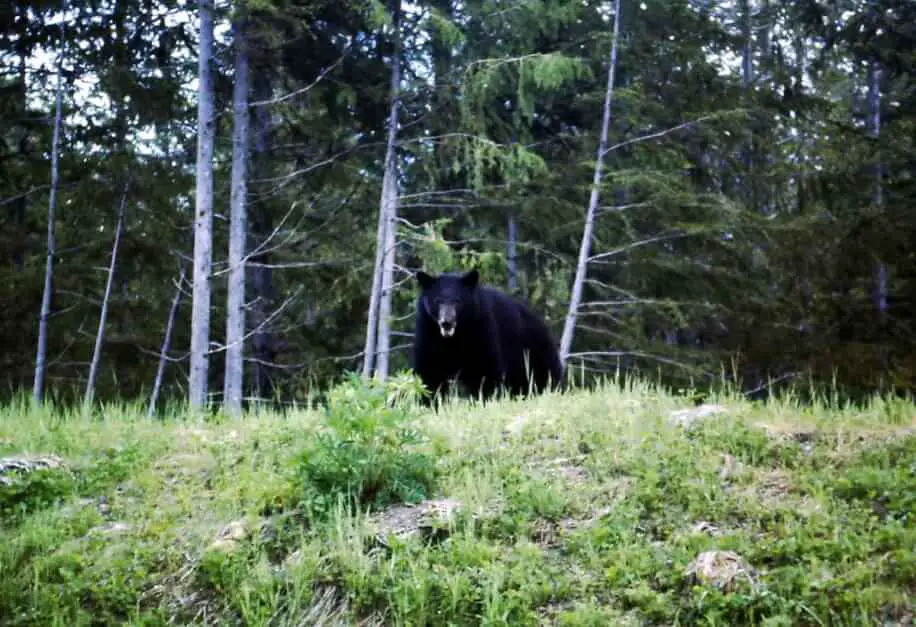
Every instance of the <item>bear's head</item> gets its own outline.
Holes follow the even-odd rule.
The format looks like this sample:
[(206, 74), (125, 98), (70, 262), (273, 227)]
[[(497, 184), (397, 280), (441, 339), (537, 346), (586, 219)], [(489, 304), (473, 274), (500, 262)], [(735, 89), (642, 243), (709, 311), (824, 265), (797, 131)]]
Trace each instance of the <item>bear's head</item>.
[(475, 316), (477, 299), (477, 289), (479, 282), (479, 272), (475, 269), (465, 273), (444, 273), (434, 277), (422, 271), (417, 272), (416, 277), (422, 289), (420, 305), (428, 316), (436, 323), (443, 338), (453, 338), (461, 321), (467, 322)]

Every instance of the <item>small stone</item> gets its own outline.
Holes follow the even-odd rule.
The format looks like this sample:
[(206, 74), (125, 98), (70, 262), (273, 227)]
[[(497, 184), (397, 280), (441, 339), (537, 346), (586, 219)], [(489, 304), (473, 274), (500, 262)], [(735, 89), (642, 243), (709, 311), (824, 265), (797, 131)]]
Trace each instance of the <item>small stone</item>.
[(738, 580), (746, 580), (754, 587), (753, 569), (736, 553), (732, 551), (719, 551), (713, 550), (700, 553), (695, 560), (689, 564), (684, 574), (700, 582), (713, 585), (726, 591), (733, 590)]
[(120, 522), (111, 522), (95, 528), (91, 530), (91, 533), (96, 533), (106, 535), (124, 533), (130, 531), (130, 527), (126, 523)]
[(242, 521), (232, 521), (222, 529), (218, 535), (218, 539), (225, 540), (240, 541), (244, 539), (248, 536), (248, 532)]
[(683, 425), (689, 425), (698, 420), (710, 416), (726, 412), (727, 410), (724, 406), (713, 404), (704, 404), (697, 407), (674, 411), (670, 413), (670, 417), (676, 422)]

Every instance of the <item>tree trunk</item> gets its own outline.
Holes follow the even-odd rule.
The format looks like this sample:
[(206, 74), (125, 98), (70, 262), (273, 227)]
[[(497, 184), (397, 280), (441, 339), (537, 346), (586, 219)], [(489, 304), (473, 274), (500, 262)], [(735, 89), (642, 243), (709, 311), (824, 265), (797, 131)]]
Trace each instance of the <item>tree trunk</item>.
[(151, 417), (155, 412), (156, 407), (161, 388), (164, 373), (168, 358), (168, 354), (170, 350), (171, 338), (182, 295), (182, 289), (186, 273), (183, 265), (176, 285), (176, 291), (169, 312), (156, 375), (152, 390), (147, 414)]
[(400, 96), (401, 59), (400, 0), (394, 0), (393, 11), (394, 49), (391, 61), (390, 100), (389, 124), (385, 160), (385, 167), (380, 210), (385, 217), (385, 231), (381, 278), (381, 291), (378, 314), (377, 365), (377, 375), (382, 381), (388, 377), (391, 340), (391, 331), (390, 327), (393, 292), (393, 283), (397, 244), (398, 189), (396, 156), (398, 119)]
[(189, 403), (192, 409), (198, 409), (206, 404), (208, 391), (209, 335), (211, 296), (210, 287), (212, 258), (213, 160), (214, 128), (213, 101), (213, 89), (211, 67), (214, 28), (213, 21), (213, 8), (211, 0), (199, 0), (200, 25), (199, 64), (198, 137), (194, 234), (194, 252), (192, 316), (189, 394)]
[(508, 286), (509, 290), (513, 292), (517, 290), (518, 286), (517, 256), (516, 248), (517, 240), (517, 225), (516, 218), (514, 213), (510, 213), (508, 217), (507, 230), (507, 256)]
[(243, 390), (243, 365), (245, 329), (245, 247), (247, 235), (247, 169), (249, 130), (249, 113), (248, 106), (249, 76), (246, 37), (246, 21), (243, 12), (235, 25), (236, 71), (233, 100), (234, 108), (233, 162), (231, 178), (229, 264), (224, 392), (224, 404), (231, 416), (241, 413)]
[[(13, 247), (13, 262), (16, 269), (20, 273), (24, 271), (26, 246), (25, 247), (26, 217), (28, 212), (29, 198), (27, 194), (23, 194), (15, 203), (12, 208), (13, 220), (16, 232), (23, 235), (19, 243)], [(24, 118), (29, 108), (28, 99), (27, 57), (29, 56), (26, 50), (22, 48), (19, 52), (19, 76), (20, 90), (18, 108)], [(18, 144), (17, 150), (19, 158), (25, 163), (27, 158), (29, 142), (28, 133), (24, 132)], [(28, 13), (25, 8), (21, 8), (20, 20), (28, 21)]]
[(62, 100), (63, 88), (62, 79), (65, 44), (65, 15), (67, 8), (67, 0), (62, 0), (61, 5), (60, 40), (60, 49), (58, 59), (55, 113), (51, 158), (51, 185), (47, 221), (46, 267), (39, 321), (39, 327), (33, 388), (33, 398), (37, 403), (43, 400), (46, 363), (48, 320), (50, 314), (53, 285), (55, 245), (55, 227), (57, 196), (59, 185), (59, 168), (62, 114)]
[(107, 316), (113, 283), (121, 237), (124, 225), (129, 183), (125, 182), (119, 207), (106, 284), (101, 305), (99, 323), (84, 398), (84, 406), (89, 407), (94, 399), (95, 387), (104, 339)]
[(376, 261), (368, 318), (366, 348), (364, 360), (363, 377), (372, 375), (373, 360), (377, 360), (376, 375), (383, 380), (387, 378), (389, 362), (390, 342), (390, 320), (396, 245), (397, 206), (398, 196), (396, 154), (400, 80), (401, 47), (400, 24), (400, 0), (395, 0), (392, 8), (394, 37), (394, 49), (391, 60), (390, 89), (390, 105), (387, 140), (380, 208)]
[[(886, 321), (888, 302), (888, 272), (886, 264), (877, 257), (873, 263), (873, 301), (878, 323), (882, 324)], [(880, 89), (881, 71), (877, 63), (872, 63), (869, 69), (869, 87), (868, 91), (869, 117), (870, 130), (873, 137), (878, 139), (880, 135), (881, 117), (881, 98)], [(876, 160), (874, 167), (875, 178), (872, 199), (873, 205), (877, 208), (881, 207), (883, 203), (882, 166), (880, 160)]]
[(614, 0), (614, 18), (613, 35), (601, 132), (588, 208), (586, 213), (576, 270), (571, 293), (568, 311), (565, 321), (560, 344), (560, 360), (565, 366), (570, 352), (576, 324), (591, 248), (595, 218), (599, 203), (604, 158), (607, 151), (609, 129), (615, 76), (617, 61), (621, 4), (620, 0)]
[[(252, 393), (258, 400), (272, 394), (268, 369), (274, 354), (272, 348), (274, 341), (267, 321), (273, 298), (272, 268), (266, 266), (269, 262), (269, 252), (265, 251), (251, 257), (250, 271), (251, 291), (253, 295), (250, 314), (250, 325), (252, 336), (253, 370)], [(256, 178), (265, 179), (268, 173), (268, 153), (271, 118), (268, 106), (262, 105), (254, 110), (254, 146), (255, 158), (252, 166), (256, 171)], [(269, 205), (263, 199), (251, 206), (253, 234), (257, 239), (252, 244), (252, 249), (257, 249), (274, 229)], [(252, 76), (254, 99), (258, 102), (268, 101), (272, 94), (270, 78), (266, 67), (260, 67)]]

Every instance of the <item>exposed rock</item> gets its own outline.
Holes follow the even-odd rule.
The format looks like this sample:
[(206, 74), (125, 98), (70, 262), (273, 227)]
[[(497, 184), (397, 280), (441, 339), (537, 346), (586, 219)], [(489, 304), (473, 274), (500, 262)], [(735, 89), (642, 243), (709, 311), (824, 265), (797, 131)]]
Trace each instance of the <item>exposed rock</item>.
[(753, 569), (736, 553), (732, 551), (717, 551), (713, 550), (701, 553), (694, 561), (689, 564), (685, 572), (685, 576), (706, 584), (710, 584), (726, 591), (731, 591), (736, 587), (739, 581), (747, 581), (752, 587), (756, 586)]
[(376, 540), (382, 544), (387, 545), (391, 536), (403, 539), (417, 535), (428, 536), (446, 531), (447, 524), (464, 505), (454, 499), (425, 500), (417, 505), (403, 505), (392, 507), (370, 518), (369, 525), (373, 529)]
[(109, 535), (130, 532), (130, 527), (125, 523), (115, 521), (117, 522), (111, 522), (94, 528), (90, 530), (89, 534), (96, 534)]
[(705, 521), (699, 521), (693, 525), (691, 529), (694, 533), (705, 533), (714, 536), (720, 534), (720, 527), (712, 523)]
[(688, 426), (701, 419), (714, 415), (724, 413), (728, 411), (724, 406), (713, 404), (704, 404), (697, 407), (673, 411), (668, 416), (677, 423), (684, 426)]
[(64, 466), (63, 461), (60, 457), (53, 455), (41, 455), (39, 456), (24, 456), (0, 458), (0, 486), (9, 486), (14, 485), (21, 476), (37, 470), (62, 468)]
[(213, 550), (229, 552), (234, 551), (242, 541), (249, 537), (249, 532), (243, 521), (233, 521), (226, 525), (218, 534), (216, 540), (208, 546), (208, 550)]

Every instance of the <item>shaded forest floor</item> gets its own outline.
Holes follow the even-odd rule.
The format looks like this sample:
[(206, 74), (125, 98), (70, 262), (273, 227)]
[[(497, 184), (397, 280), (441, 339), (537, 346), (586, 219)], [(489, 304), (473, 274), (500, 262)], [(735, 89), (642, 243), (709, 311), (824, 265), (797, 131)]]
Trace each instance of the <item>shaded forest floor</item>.
[(721, 397), (703, 410), (642, 384), (483, 406), (456, 403), (437, 415), (388, 403), (392, 390), (366, 390), (354, 384), (341, 387), (330, 409), (199, 422), (147, 420), (131, 409), (106, 408), (103, 418), (55, 415), (22, 408), (0, 409), (0, 556), (0, 620), (4, 625), (177, 624), (314, 625), (634, 625), (655, 624), (912, 625), (916, 595), (916, 406), (901, 401), (876, 399), (867, 407), (831, 410), (781, 401), (757, 404)]

